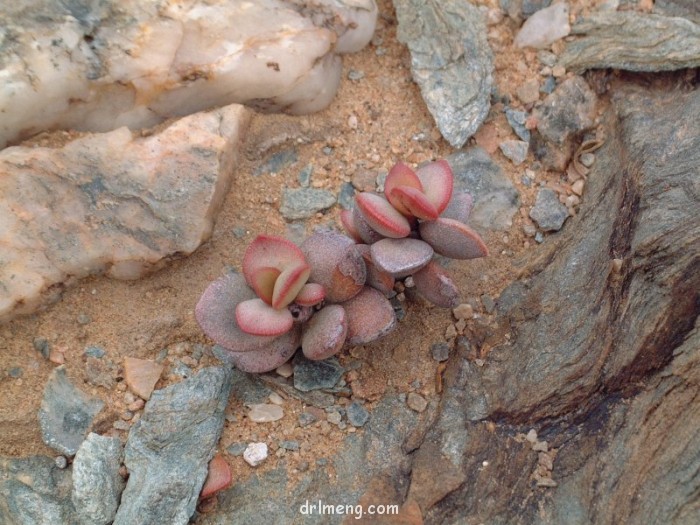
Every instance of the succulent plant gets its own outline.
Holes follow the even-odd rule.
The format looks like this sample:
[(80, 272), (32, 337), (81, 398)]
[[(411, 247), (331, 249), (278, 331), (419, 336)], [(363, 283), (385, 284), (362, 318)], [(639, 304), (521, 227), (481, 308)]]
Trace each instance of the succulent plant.
[(344, 347), (369, 343), (391, 332), (396, 326), (395, 312), (388, 299), (392, 294), (396, 280), (411, 276), (416, 288), (425, 298), (441, 307), (455, 307), (459, 302), (459, 290), (445, 269), (434, 260), (435, 254), (458, 259), (470, 259), (487, 255), (488, 251), (480, 236), (466, 225), (473, 199), (467, 192), (453, 192), (453, 175), (447, 161), (436, 161), (414, 170), (400, 161), (392, 168), (386, 179), (384, 195), (365, 192), (356, 196), (354, 210), (341, 212), (341, 221), (352, 238), (330, 230), (315, 233), (298, 246), (283, 238), (260, 234), (248, 247), (242, 260), (242, 274), (230, 273), (209, 284), (196, 306), (195, 315), (204, 332), (228, 352), (235, 365), (244, 371), (256, 373), (269, 371), (289, 360), (300, 346), (306, 358), (318, 360), (332, 356)]
[[(456, 259), (472, 259), (488, 255), (488, 249), (479, 235), (466, 224), (474, 201), (467, 192), (454, 192), (454, 176), (448, 163), (443, 160), (428, 163), (414, 170), (400, 161), (388, 172), (384, 187), (384, 195), (366, 192), (356, 195), (354, 210), (341, 213), (341, 221), (346, 230), (357, 242), (369, 245), (369, 252), (364, 248), (365, 259), (368, 253), (375, 272), (382, 272), (397, 280), (413, 274), (416, 287), (426, 299), (442, 307), (452, 307), (459, 303), (459, 292), (447, 271), (433, 260), (434, 254)], [(381, 282), (377, 288), (386, 293), (386, 286)]]

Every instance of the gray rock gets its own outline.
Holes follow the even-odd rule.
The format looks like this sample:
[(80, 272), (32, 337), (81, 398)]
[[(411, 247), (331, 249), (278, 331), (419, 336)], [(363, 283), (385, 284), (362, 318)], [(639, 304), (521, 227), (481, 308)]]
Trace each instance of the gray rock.
[(104, 404), (102, 400), (89, 396), (74, 386), (66, 376), (66, 369), (64, 365), (54, 369), (50, 375), (45, 387), (39, 414), (39, 420), (43, 440), (46, 445), (68, 456), (74, 456), (90, 428), (94, 417), (102, 410)]
[(439, 342), (431, 345), (431, 354), (433, 359), (438, 362), (442, 362), (446, 361), (449, 357), (450, 353), (450, 346), (445, 342)]
[(201, 369), (197, 375), (169, 387), (154, 391), (144, 410), (143, 415), (130, 431), (125, 450), (125, 463), (130, 472), (128, 483), (122, 495), (122, 501), (114, 521), (115, 525), (129, 525), (159, 523), (186, 524), (194, 512), (200, 491), (208, 471), (208, 463), (212, 456), (223, 426), (225, 409), (231, 387), (231, 370), (219, 367)]
[(526, 18), (532, 15), (536, 12), (551, 5), (552, 0), (500, 0), (499, 4), (504, 11), (514, 20), (518, 20), (521, 16)]
[(226, 449), (228, 453), (234, 456), (242, 456), (247, 447), (247, 443), (237, 442), (232, 444)]
[(568, 79), (561, 83), (552, 94), (547, 97), (542, 104), (534, 110), (533, 114), (537, 120), (537, 130), (547, 141), (559, 145), (563, 144), (574, 135), (593, 128), (595, 124), (595, 116), (597, 97), (582, 77), (577, 76)]
[(446, 158), (454, 173), (456, 189), (467, 191), (474, 197), (474, 203), (469, 222), (478, 229), (487, 230), (507, 230), (511, 227), (513, 215), (517, 212), (519, 203), (519, 195), (513, 184), (497, 165), (484, 150), (478, 147), (473, 147), (456, 152)]
[(369, 419), (369, 414), (367, 410), (358, 401), (353, 401), (346, 409), (346, 414), (348, 421), (352, 426), (357, 427), (361, 427), (365, 425)]
[(299, 183), (301, 187), (306, 188), (310, 186), (312, 174), (313, 174), (313, 165), (308, 165), (299, 173), (298, 178)]
[(284, 440), (279, 443), (280, 448), (291, 451), (298, 451), (300, 447), (300, 445), (298, 441), (288, 440)]
[(496, 304), (494, 300), (490, 295), (486, 294), (485, 294), (481, 296), (481, 301), (484, 307), (485, 312), (489, 314), (490, 314), (494, 312), (496, 307)]
[(300, 414), (298, 418), (299, 424), (302, 427), (306, 427), (316, 422), (318, 419), (313, 413), (304, 411)]
[(556, 193), (552, 190), (548, 188), (543, 188), (538, 191), (535, 203), (529, 214), (530, 218), (537, 222), (538, 226), (545, 231), (559, 231), (569, 215), (567, 208), (560, 202)]
[(365, 75), (363, 71), (358, 70), (350, 69), (347, 76), (349, 80), (356, 81), (363, 79)]
[(9, 377), (15, 378), (19, 378), (23, 376), (23, 371), (21, 367), (13, 367), (9, 369), (7, 373)]
[(687, 18), (697, 24), (700, 24), (700, 4), (694, 0), (655, 0), (653, 8), (653, 13), (667, 16)]
[(593, 12), (573, 25), (572, 34), (581, 36), (568, 43), (558, 63), (568, 70), (581, 71), (588, 69), (611, 68), (635, 71), (665, 71), (700, 67), (700, 25), (696, 22), (682, 18), (643, 13), (632, 11), (610, 12)]
[(253, 171), (253, 176), (259, 176), (263, 174), (279, 173), (287, 167), (292, 165), (298, 161), (298, 154), (296, 149), (292, 148), (279, 151), (274, 153), (264, 162)]
[(551, 94), (555, 89), (557, 84), (555, 76), (549, 76), (545, 78), (545, 79), (540, 89), (541, 93)]
[(528, 115), (525, 111), (515, 110), (511, 108), (506, 108), (505, 111), (506, 119), (513, 130), (520, 139), (526, 142), (530, 142), (531, 135), (530, 131), (524, 126)]
[(329, 208), (335, 204), (336, 200), (335, 196), (327, 190), (311, 188), (298, 188), (296, 189), (285, 189), (283, 193), (282, 204), (280, 208), (280, 212), (285, 219), (290, 220), (304, 219), (312, 217), (318, 212)]
[(338, 204), (344, 209), (351, 209), (353, 206), (355, 190), (352, 184), (348, 182), (346, 182), (341, 185), (341, 189), (338, 195)]
[[(231, 370), (231, 394), (237, 399), (246, 405), (262, 403), (266, 402), (272, 392), (259, 378), (256, 374), (250, 374), (235, 368)], [(215, 356), (227, 364), (230, 359), (227, 351), (216, 344), (212, 350)]]
[(313, 390), (328, 389), (335, 387), (345, 370), (334, 357), (320, 361), (313, 361), (306, 358), (300, 352), (294, 359), (293, 363), (294, 369), (294, 387), (299, 390), (304, 392), (308, 392)]
[(4, 525), (40, 525), (71, 524), (78, 523), (71, 499), (71, 469), (58, 469), (53, 458), (44, 456), (34, 456), (25, 458), (8, 458), (0, 457), (0, 522)]
[(42, 355), (45, 359), (48, 359), (51, 351), (51, 346), (49, 342), (46, 338), (42, 337), (35, 337), (33, 340), (33, 345), (34, 349)]
[(79, 522), (85, 525), (106, 525), (114, 520), (121, 494), (125, 484), (119, 473), (123, 452), (120, 440), (115, 437), (106, 437), (90, 433), (80, 446), (73, 462), (73, 488), (71, 498), (77, 513)]
[(515, 140), (508, 140), (501, 142), (499, 146), (503, 154), (516, 165), (520, 165), (526, 159), (529, 147), (528, 142)]
[(407, 45), (411, 54), (411, 63), (413, 78), (420, 87), (423, 97), (443, 136), (453, 147), (462, 147), (481, 125), (489, 110), (492, 84), (493, 58), (486, 36), (486, 26), (481, 11), (469, 2), (451, 1), (395, 0), (394, 5), (399, 23), (398, 39)]
[(84, 351), (84, 355), (90, 357), (99, 358), (97, 359), (104, 357), (106, 353), (104, 349), (100, 347), (96, 346), (87, 346)]
[(108, 389), (113, 388), (116, 382), (115, 377), (117, 370), (116, 365), (107, 359), (101, 359), (94, 357), (88, 356), (85, 365), (85, 373), (87, 380), (91, 385), (100, 386)]

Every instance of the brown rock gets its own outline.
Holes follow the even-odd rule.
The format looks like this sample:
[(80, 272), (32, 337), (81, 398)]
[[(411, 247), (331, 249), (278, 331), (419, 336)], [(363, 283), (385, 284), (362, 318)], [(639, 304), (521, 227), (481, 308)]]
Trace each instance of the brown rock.
[(125, 380), (131, 391), (143, 399), (148, 400), (165, 367), (152, 361), (129, 357), (124, 360), (124, 368)]

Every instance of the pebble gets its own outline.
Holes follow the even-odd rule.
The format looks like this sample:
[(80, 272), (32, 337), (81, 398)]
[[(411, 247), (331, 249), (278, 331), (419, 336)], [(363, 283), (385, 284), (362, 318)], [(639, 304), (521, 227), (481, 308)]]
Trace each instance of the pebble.
[(481, 296), (481, 301), (484, 307), (484, 310), (489, 314), (493, 313), (495, 309), (496, 305), (494, 300), (490, 295), (486, 294), (485, 294)]
[(533, 444), (537, 443), (538, 439), (537, 431), (534, 429), (530, 429), (526, 435), (525, 437), (527, 441)]
[(284, 404), (284, 399), (276, 392), (272, 392), (269, 396), (269, 398), (270, 402), (276, 405), (280, 405), (280, 406)]
[(440, 342), (432, 345), (431, 348), (431, 354), (433, 359), (438, 362), (443, 362), (449, 359), (450, 347), (446, 342)]
[(545, 66), (552, 67), (556, 64), (557, 60), (557, 55), (549, 51), (545, 50), (541, 50), (537, 52), (537, 57), (540, 62)]
[(67, 459), (64, 455), (60, 455), (56, 457), (55, 457), (54, 461), (57, 468), (61, 469), (65, 469), (67, 467), (68, 463)]
[(33, 345), (34, 349), (42, 355), (46, 359), (48, 359), (50, 354), (51, 346), (49, 342), (46, 338), (40, 337), (35, 337), (33, 340)]
[(348, 73), (348, 79), (354, 81), (358, 81), (364, 78), (365, 74), (363, 71), (359, 70), (350, 69)]
[(556, 487), (558, 486), (557, 482), (550, 478), (546, 477), (539, 477), (537, 480), (537, 486), (544, 487)]
[(554, 42), (569, 35), (571, 28), (569, 24), (569, 8), (567, 2), (561, 2), (536, 12), (529, 18), (524, 23), (514, 39), (514, 44), (521, 48), (526, 47), (545, 48)]
[(246, 228), (245, 227), (237, 226), (239, 227), (234, 227), (232, 230), (233, 235), (238, 239), (241, 239), (246, 236), (247, 232)]
[(506, 108), (505, 111), (506, 118), (509, 124), (518, 137), (525, 142), (529, 142), (531, 138), (531, 132), (524, 126), (528, 115), (525, 111), (515, 110), (510, 108)]
[(353, 186), (350, 182), (344, 182), (341, 186), (338, 196), (337, 201), (341, 208), (346, 209), (350, 209), (353, 207), (354, 203), (355, 190)]
[(280, 448), (285, 450), (292, 451), (297, 451), (300, 449), (300, 445), (298, 441), (288, 440), (284, 440), (286, 441), (281, 441), (279, 444)]
[(369, 414), (367, 410), (359, 403), (357, 401), (353, 401), (351, 404), (346, 407), (346, 415), (349, 423), (354, 427), (361, 427), (365, 425), (369, 418)]
[(455, 338), (458, 334), (457, 330), (454, 324), (449, 324), (445, 332), (445, 338), (448, 340)]
[(561, 78), (565, 76), (566, 74), (566, 69), (562, 66), (554, 66), (552, 69), (552, 73), (553, 77), (557, 78)]
[(540, 86), (540, 91), (543, 93), (548, 94), (552, 93), (556, 87), (556, 81), (555, 77), (551, 76), (547, 76), (549, 77), (546, 77), (541, 87)]
[(280, 406), (272, 404), (254, 404), (250, 406), (250, 410), (248, 416), (250, 420), (257, 423), (270, 422), (276, 421), (280, 419), (284, 416), (284, 411)]
[(538, 231), (535, 236), (535, 240), (536, 242), (542, 244), (540, 243), (544, 242), (544, 236), (542, 232)]
[(467, 337), (461, 336), (456, 339), (456, 348), (461, 354), (467, 355), (471, 352), (472, 348), (470, 340)]
[(234, 442), (225, 450), (230, 454), (234, 456), (242, 456), (245, 451), (247, 447), (247, 444), (242, 442)]
[(335, 411), (332, 411), (327, 414), (326, 418), (328, 422), (335, 425), (339, 425), (342, 420), (342, 416), (339, 412)]
[(462, 319), (472, 319), (474, 314), (472, 305), (466, 303), (462, 303), (452, 310), (454, 317), (459, 320)]
[(53, 363), (61, 365), (64, 364), (65, 360), (64, 349), (59, 347), (53, 347), (50, 351), (48, 360)]
[(542, 452), (547, 452), (548, 450), (548, 443), (545, 441), (537, 441), (537, 442), (533, 444), (532, 449), (533, 451)]
[(256, 169), (253, 173), (254, 176), (259, 176), (266, 173), (278, 173), (288, 166), (296, 163), (298, 159), (298, 155), (296, 149), (289, 149), (277, 152), (270, 156), (270, 158)]
[(502, 142), (499, 146), (503, 154), (508, 158), (516, 165), (520, 165), (526, 159), (529, 147), (529, 143), (524, 141), (512, 140), (507, 140)]
[(426, 399), (420, 395), (414, 392), (410, 392), (407, 396), (407, 405), (413, 410), (417, 412), (422, 412), (426, 409), (428, 404)]
[(88, 315), (84, 313), (82, 313), (77, 316), (77, 320), (78, 324), (82, 325), (86, 325), (91, 323), (92, 322), (92, 318)]
[(589, 168), (594, 164), (595, 160), (595, 155), (592, 153), (588, 152), (580, 155), (580, 161), (584, 166)]
[(18, 378), (22, 377), (23, 373), (23, 371), (21, 367), (13, 367), (8, 370), (8, 375), (13, 378)]
[(193, 371), (190, 367), (185, 364), (180, 360), (177, 360), (173, 367), (171, 371), (171, 375), (181, 378), (187, 378), (191, 376)]
[(316, 422), (318, 419), (315, 414), (310, 412), (306, 411), (300, 414), (298, 418), (299, 423), (301, 427), (306, 427)]
[(102, 348), (97, 346), (89, 346), (85, 348), (84, 353), (85, 356), (92, 357), (100, 359), (106, 355), (106, 351)]
[(523, 104), (530, 104), (535, 102), (539, 100), (539, 83), (538, 79), (530, 79), (524, 83), (517, 89), (516, 94)]
[(358, 125), (358, 118), (355, 114), (351, 114), (348, 118), (347, 124), (350, 129), (357, 129)]
[(326, 155), (330, 155), (332, 154), (334, 150), (333, 147), (329, 146), (326, 146), (322, 148), (322, 152)]
[(565, 206), (561, 204), (556, 193), (552, 189), (544, 188), (538, 191), (535, 203), (529, 214), (530, 218), (536, 222), (543, 231), (556, 231), (560, 230), (569, 215), (568, 211)]
[(303, 169), (301, 170), (298, 176), (298, 180), (300, 185), (304, 188), (308, 188), (310, 186), (313, 169), (313, 165), (308, 165)]
[(354, 172), (352, 177), (351, 182), (354, 188), (359, 191), (374, 191), (376, 184), (376, 175), (373, 171), (364, 169), (359, 169)]
[(276, 373), (282, 377), (287, 378), (291, 377), (293, 373), (293, 369), (292, 365), (288, 362), (280, 366), (276, 369)]
[(112, 426), (117, 430), (123, 431), (127, 431), (130, 430), (130, 424), (127, 422), (122, 420), (118, 420), (114, 422), (113, 422)]
[(148, 400), (152, 393), (156, 384), (159, 379), (164, 368), (163, 366), (152, 361), (129, 357), (124, 360), (124, 373), (125, 381), (131, 391), (143, 399)]
[(250, 466), (255, 467), (262, 463), (268, 456), (268, 448), (266, 443), (257, 442), (255, 443), (250, 443), (245, 450), (243, 454), (243, 458)]
[(551, 455), (545, 452), (540, 452), (538, 455), (538, 464), (542, 466), (546, 469), (550, 471), (553, 469), (553, 460)]
[(335, 358), (326, 359), (321, 361), (314, 361), (306, 359), (302, 354), (298, 354), (293, 363), (294, 369), (294, 387), (303, 392), (308, 392), (314, 390), (334, 388), (345, 371)]
[(523, 231), (526, 236), (531, 237), (535, 236), (537, 232), (537, 230), (535, 226), (531, 223), (527, 223), (523, 225)]
[(145, 404), (144, 400), (139, 398), (133, 402), (127, 405), (127, 409), (132, 412), (136, 412), (144, 408)]
[(336, 197), (328, 190), (312, 188), (284, 188), (282, 199), (282, 204), (279, 211), (283, 217), (287, 220), (307, 219), (312, 217), (317, 213), (329, 208), (336, 203)]

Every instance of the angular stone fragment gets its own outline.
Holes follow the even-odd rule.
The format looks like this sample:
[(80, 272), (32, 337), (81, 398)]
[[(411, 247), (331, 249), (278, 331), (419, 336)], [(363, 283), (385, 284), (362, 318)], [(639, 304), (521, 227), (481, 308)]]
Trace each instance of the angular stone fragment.
[(519, 47), (524, 47), (545, 48), (557, 40), (567, 36), (571, 30), (569, 23), (569, 8), (567, 2), (560, 2), (548, 7), (540, 10), (534, 13), (531, 17), (527, 19), (514, 39), (514, 44)]
[(152, 270), (162, 267), (171, 256), (191, 253), (211, 235), (214, 221), (229, 187), (237, 154), (237, 143), (248, 119), (248, 112), (239, 106), (230, 106), (208, 113), (200, 113), (177, 121), (161, 131), (146, 137), (135, 136), (126, 128), (76, 139), (61, 147), (7, 148), (0, 153), (0, 247), (0, 321), (33, 311), (43, 304), (57, 297), (63, 287), (85, 276), (103, 273), (119, 279), (135, 279)]
[(378, 11), (373, 0), (338, 2), (326, 0), (300, 5), (296, 0), (272, 0), (220, 2), (144, 2), (107, 0), (103, 2), (64, 2), (41, 4), (41, 17), (32, 1), (26, 0), (0, 7), (0, 25), (11, 38), (0, 38), (0, 61), (3, 65), (3, 81), (0, 90), (0, 146), (48, 129), (67, 127), (88, 131), (106, 131), (122, 126), (149, 127), (168, 117), (180, 116), (237, 102), (268, 110), (283, 109), (297, 114), (323, 109), (332, 100), (340, 80), (341, 60), (337, 54), (361, 49), (371, 39)]
[(164, 366), (152, 361), (129, 357), (124, 359), (124, 368), (125, 380), (130, 390), (140, 397), (145, 400), (149, 399), (153, 390), (161, 375), (164, 368)]
[(592, 128), (595, 123), (597, 97), (582, 77), (576, 76), (564, 81), (544, 100), (543, 104), (535, 109), (533, 113), (537, 121), (537, 130), (547, 141), (561, 146), (573, 135)]
[(257, 423), (272, 422), (281, 419), (284, 415), (282, 407), (272, 404), (263, 403), (261, 404), (254, 404), (250, 406), (250, 410), (247, 417), (252, 421)]
[(548, 188), (539, 189), (534, 207), (530, 211), (529, 215), (538, 225), (543, 231), (556, 231), (560, 230), (569, 215), (566, 207), (560, 202), (556, 193), (552, 190)]
[(102, 436), (90, 433), (80, 446), (73, 462), (73, 488), (71, 498), (76, 510), (80, 523), (84, 525), (107, 525), (113, 521), (125, 483), (119, 472), (121, 465), (123, 449), (119, 438)]
[(580, 36), (568, 43), (558, 63), (568, 69), (576, 71), (600, 68), (611, 68), (635, 71), (665, 71), (700, 67), (700, 22), (677, 17), (669, 17), (632, 11), (610, 12), (599, 12), (593, 11), (574, 25), (571, 34)]
[(68, 456), (75, 455), (90, 427), (93, 419), (102, 409), (104, 404), (100, 399), (91, 397), (74, 386), (67, 377), (66, 368), (62, 365), (52, 371), (46, 384), (39, 414), (39, 419), (44, 443), (49, 446)]
[(292, 220), (303, 219), (313, 217), (316, 213), (327, 209), (334, 205), (336, 201), (336, 197), (330, 192), (322, 189), (308, 188), (297, 188), (295, 189), (285, 189), (283, 193), (282, 202), (280, 212), (285, 219)]
[(477, 7), (468, 2), (428, 0), (396, 0), (394, 4), (399, 22), (398, 39), (407, 44), (411, 54), (413, 79), (420, 86), (423, 97), (443, 136), (453, 147), (461, 147), (475, 133), (488, 113), (492, 82), (493, 58), (486, 36), (486, 26), (481, 13)]
[(156, 523), (186, 524), (194, 512), (200, 492), (207, 474), (209, 461), (212, 457), (222, 429), (225, 409), (231, 386), (231, 371), (225, 368), (212, 367), (201, 370), (198, 374), (179, 383), (153, 393), (139, 421), (133, 426), (128, 438), (125, 450), (125, 462), (130, 474), (114, 524), (125, 525)]

